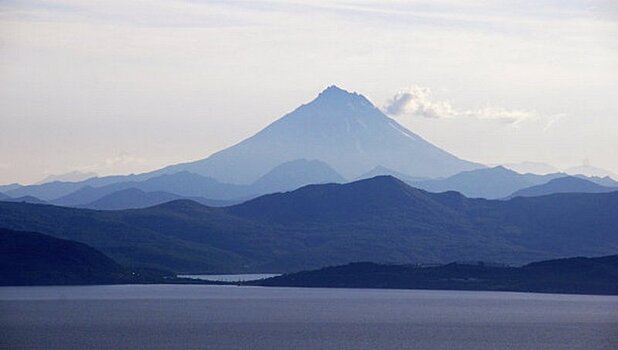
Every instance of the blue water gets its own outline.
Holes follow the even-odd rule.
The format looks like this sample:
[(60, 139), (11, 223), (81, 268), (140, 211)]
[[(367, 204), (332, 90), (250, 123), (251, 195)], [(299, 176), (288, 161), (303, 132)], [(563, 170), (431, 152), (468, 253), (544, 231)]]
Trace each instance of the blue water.
[(282, 274), (221, 274), (219, 275), (179, 275), (176, 277), (182, 278), (186, 278), (202, 280), (215, 281), (230, 282), (253, 281), (278, 276)]
[(333, 349), (616, 349), (618, 344), (618, 297), (559, 295), (524, 293), (347, 289), (270, 288), (252, 287), (186, 285), (123, 285), (117, 286), (49, 287), (0, 287), (0, 348), (11, 349)]

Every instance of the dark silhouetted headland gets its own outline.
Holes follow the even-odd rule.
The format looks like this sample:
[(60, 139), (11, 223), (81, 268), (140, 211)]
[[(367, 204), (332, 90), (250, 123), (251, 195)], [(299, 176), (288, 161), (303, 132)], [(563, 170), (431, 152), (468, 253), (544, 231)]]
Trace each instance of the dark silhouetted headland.
[(454, 263), (436, 266), (389, 265), (370, 263), (353, 263), (346, 265), (288, 274), (254, 282), (248, 282), (247, 284), (266, 286), (295, 287), (362, 288), (416, 289), (505, 291), (588, 294), (618, 294), (618, 255), (595, 258), (585, 258), (581, 257), (537, 262), (520, 267), (510, 267), (481, 263)]

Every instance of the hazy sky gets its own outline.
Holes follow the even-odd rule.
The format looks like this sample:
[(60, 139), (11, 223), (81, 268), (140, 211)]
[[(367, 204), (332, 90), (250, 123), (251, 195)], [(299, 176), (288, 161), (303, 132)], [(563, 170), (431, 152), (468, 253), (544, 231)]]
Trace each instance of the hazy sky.
[(272, 121), (311, 99), (331, 83), (363, 94), (411, 130), (460, 157), (486, 163), (540, 161), (566, 168), (586, 161), (618, 173), (618, 4), (614, 1), (274, 1), (70, 0), (64, 1), (0, 0), (0, 183), (37, 181), (49, 174), (80, 170), (106, 174), (140, 172), (179, 162), (198, 159), (253, 134)]

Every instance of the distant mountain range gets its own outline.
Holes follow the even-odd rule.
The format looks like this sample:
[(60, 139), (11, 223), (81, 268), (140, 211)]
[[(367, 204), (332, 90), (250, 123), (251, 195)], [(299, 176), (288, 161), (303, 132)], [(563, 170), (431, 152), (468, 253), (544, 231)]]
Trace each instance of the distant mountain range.
[[(30, 195), (28, 202), (33, 202), (35, 197), (51, 204), (73, 207), (79, 207), (103, 209), (123, 209), (144, 207), (150, 204), (157, 204), (174, 199), (186, 198), (212, 206), (223, 206), (232, 204), (268, 193), (292, 190), (308, 184), (331, 183), (335, 182), (340, 183), (346, 181), (326, 163), (316, 160), (299, 159), (279, 165), (250, 185), (241, 185), (225, 184), (211, 178), (184, 171), (177, 173), (144, 178), (137, 175), (129, 177), (130, 181), (120, 181), (102, 185), (96, 177), (80, 183), (53, 182), (41, 185), (14, 188), (3, 195), (6, 201)], [(129, 194), (134, 194), (136, 198), (129, 198)]]
[(528, 174), (521, 174), (503, 167), (498, 165), (498, 167), (462, 172), (447, 178), (413, 182), (412, 186), (432, 192), (456, 191), (461, 193), (468, 197), (494, 199), (503, 198), (523, 188), (548, 182), (550, 180), (563, 175), (557, 174), (542, 175)]
[(121, 182), (124, 178), (127, 181), (131, 181), (136, 176), (119, 177), (113, 177), (108, 180), (107, 178), (94, 178), (78, 182), (62, 182), (58, 181), (54, 182), (24, 186), (19, 185), (13, 186), (9, 189), (1, 190), (4, 194), (14, 198), (26, 196), (32, 196), (47, 201), (54, 200), (74, 192), (88, 186), (103, 186), (112, 183)]
[[(0, 200), (34, 203), (46, 203), (64, 206), (107, 210), (116, 209), (144, 208), (177, 199), (190, 199), (209, 206), (227, 206), (245, 201), (264, 194), (289, 191), (309, 184), (332, 183), (342, 183), (346, 180), (325, 163), (317, 160), (296, 160), (281, 164), (250, 185), (237, 185), (221, 183), (214, 179), (187, 172), (156, 176), (142, 180), (118, 182), (97, 187), (86, 185), (73, 192), (63, 196), (46, 200), (39, 199), (36, 194), (48, 199), (50, 193), (56, 194), (66, 188), (73, 190), (77, 183), (52, 183), (44, 185), (13, 189), (8, 193), (21, 196), (14, 198), (0, 193)], [(503, 167), (486, 168), (463, 172), (444, 179), (426, 179), (413, 177), (379, 166), (364, 174), (360, 178), (369, 178), (381, 175), (392, 175), (415, 187), (434, 192), (457, 191), (471, 198), (501, 199), (516, 196), (531, 196), (555, 193), (587, 193), (608, 192), (618, 189), (618, 183), (610, 178), (587, 177), (580, 175), (572, 178), (581, 180), (552, 182), (552, 180), (568, 177), (565, 173), (556, 173), (545, 175), (521, 174)]]
[[(486, 168), (462, 172), (447, 178), (433, 179), (416, 179), (380, 166), (360, 178), (368, 178), (378, 175), (389, 175), (399, 178), (411, 186), (435, 193), (450, 191), (456, 191), (470, 198), (500, 199), (512, 196), (519, 191), (532, 187), (548, 184), (553, 180), (570, 176), (563, 173), (555, 173), (540, 175), (528, 173), (522, 174), (501, 166)], [(613, 190), (618, 190), (618, 182), (608, 177), (602, 178), (579, 175), (574, 178), (583, 180), (578, 182), (574, 180), (570, 181), (561, 181), (559, 187), (552, 185), (545, 187), (545, 191), (539, 191), (537, 195), (545, 195), (555, 193), (586, 193), (609, 192)], [(582, 186), (583, 182), (593, 184), (589, 186)], [(531, 196), (535, 191), (531, 190), (527, 196)]]
[(618, 174), (608, 170), (593, 166), (589, 164), (585, 163), (581, 165), (567, 168), (563, 170), (561, 170), (549, 164), (538, 162), (528, 162), (510, 163), (501, 164), (507, 168), (516, 171), (519, 173), (524, 174), (528, 173), (544, 175), (554, 173), (563, 173), (574, 176), (580, 175), (588, 177), (596, 177), (601, 178), (610, 177), (618, 181)]
[[(543, 175), (528, 173), (522, 174), (503, 167), (490, 168), (460, 159), (434, 146), (385, 115), (364, 96), (332, 86), (322, 92), (312, 101), (284, 116), (248, 139), (199, 161), (174, 165), (150, 173), (122, 176), (93, 177), (77, 182), (55, 181), (24, 187), (16, 184), (0, 186), (0, 192), (9, 197), (3, 200), (19, 200), (75, 207), (110, 209), (139, 208), (174, 198), (187, 198), (213, 206), (222, 206), (240, 202), (265, 194), (293, 190), (308, 184), (337, 183), (383, 175), (392, 175), (415, 187), (434, 192), (457, 191), (469, 197), (493, 199), (505, 198), (525, 188), (544, 184), (553, 179), (566, 176), (543, 164), (532, 162), (507, 165), (515, 169), (532, 168), (550, 173)], [(577, 175), (605, 187), (618, 187), (618, 182), (608, 177), (603, 178)], [(82, 178), (92, 175), (76, 172), (45, 180)], [(571, 191), (578, 192), (585, 187), (580, 187)]]
[(346, 184), (309, 185), (291, 192), (266, 195), (237, 205), (223, 208), (210, 208), (188, 200), (173, 201), (150, 208), (118, 211), (98, 211), (22, 203), (0, 202), (0, 227), (39, 232), (88, 244), (128, 267), (153, 267), (182, 272), (285, 272), (360, 261), (372, 261), (382, 263), (444, 263), (452, 261), (499, 261), (507, 263), (524, 263), (543, 259), (582, 255), (593, 256), (612, 254), (618, 250), (618, 192), (591, 194), (557, 194), (532, 198), (520, 197), (505, 201), (466, 198), (456, 192), (430, 193), (409, 186), (393, 177), (381, 176)]
[(36, 184), (41, 184), (53, 182), (77, 182), (89, 179), (97, 176), (97, 174), (93, 172), (72, 171), (67, 173), (56, 175), (48, 175)]
[(4, 192), (7, 192), (12, 190), (17, 189), (21, 187), (26, 187), (16, 183), (12, 183), (14, 184), (0, 185), (0, 193), (4, 194)]
[(117, 191), (99, 198), (91, 203), (80, 204), (76, 207), (101, 210), (117, 210), (128, 209), (145, 208), (150, 207), (175, 200), (184, 199), (189, 199), (206, 206), (217, 207), (227, 206), (239, 203), (235, 201), (214, 200), (198, 197), (183, 197), (172, 193), (160, 191), (146, 192), (136, 188), (129, 188)]
[(44, 201), (40, 199), (33, 196), (23, 196), (14, 198), (0, 193), (0, 201), (17, 202), (29, 203), (34, 204), (48, 204)]
[(557, 193), (601, 193), (618, 191), (618, 187), (611, 187), (603, 186), (583, 178), (571, 176), (567, 176), (565, 177), (555, 178), (544, 184), (533, 186), (519, 190), (511, 194), (508, 198), (519, 197), (531, 197), (547, 195)]
[(603, 169), (587, 164), (583, 164), (583, 165), (567, 168), (564, 172), (570, 175), (580, 175), (596, 177), (610, 177), (614, 179), (618, 180), (618, 174), (607, 170)]
[(524, 161), (526, 162), (512, 163), (505, 163), (501, 165), (507, 168), (513, 170), (521, 174), (531, 173), (532, 174), (544, 175), (554, 173), (559, 173), (560, 171), (559, 169), (549, 164), (538, 162)]

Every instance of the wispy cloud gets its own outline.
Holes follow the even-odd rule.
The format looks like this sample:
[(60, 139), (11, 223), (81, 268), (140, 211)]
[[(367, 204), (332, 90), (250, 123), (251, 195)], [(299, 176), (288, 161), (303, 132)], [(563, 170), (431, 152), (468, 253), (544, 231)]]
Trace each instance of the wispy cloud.
[[(385, 105), (383, 109), (387, 114), (397, 117), (420, 117), (438, 119), (471, 118), (483, 120), (491, 120), (510, 125), (517, 124), (527, 120), (537, 120), (544, 117), (535, 111), (509, 109), (502, 107), (490, 106), (471, 109), (461, 109), (455, 108), (449, 101), (440, 101), (433, 98), (432, 92), (429, 88), (413, 85), (412, 87), (393, 96)], [(556, 115), (547, 119), (548, 127), (555, 123), (562, 115)]]
[(255, 23), (246, 10), (240, 13), (231, 6), (226, 6), (222, 3), (171, 0), (127, 1), (115, 0), (90, 2), (75, 0), (52, 1), (46, 0), (24, 0), (20, 1), (11, 0), (0, 3), (0, 21), (15, 21), (65, 23), (81, 23), (135, 27), (172, 28), (212, 28), (244, 26)]
[(147, 163), (146, 159), (139, 157), (123, 152), (112, 157), (105, 159), (104, 164), (108, 167), (112, 167), (120, 165), (138, 164), (142, 164)]
[(96, 163), (84, 164), (71, 168), (81, 172), (96, 172), (101, 174), (105, 174), (117, 172), (122, 172), (126, 170), (139, 171), (143, 168), (148, 168), (149, 162), (147, 159), (124, 152), (119, 153), (104, 159)]

